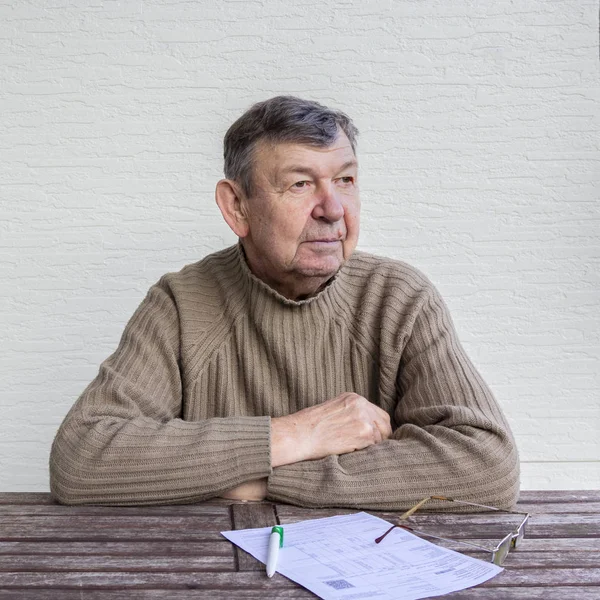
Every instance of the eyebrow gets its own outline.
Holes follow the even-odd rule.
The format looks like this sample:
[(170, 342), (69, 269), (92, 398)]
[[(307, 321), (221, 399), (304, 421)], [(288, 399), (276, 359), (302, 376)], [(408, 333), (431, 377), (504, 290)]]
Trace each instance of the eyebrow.
[[(279, 174), (281, 178), (291, 173), (305, 173), (315, 177), (317, 173), (310, 168), (305, 166), (299, 165), (291, 165), (283, 169)], [(357, 167), (358, 163), (354, 158), (344, 163), (337, 172), (341, 172), (351, 167)]]

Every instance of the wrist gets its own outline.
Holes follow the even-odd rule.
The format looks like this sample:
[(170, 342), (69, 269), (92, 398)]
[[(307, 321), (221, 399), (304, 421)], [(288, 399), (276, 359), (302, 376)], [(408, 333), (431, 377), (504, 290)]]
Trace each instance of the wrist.
[(272, 468), (302, 461), (310, 458), (310, 454), (308, 446), (308, 438), (301, 422), (297, 417), (297, 413), (283, 417), (271, 418), (271, 464)]

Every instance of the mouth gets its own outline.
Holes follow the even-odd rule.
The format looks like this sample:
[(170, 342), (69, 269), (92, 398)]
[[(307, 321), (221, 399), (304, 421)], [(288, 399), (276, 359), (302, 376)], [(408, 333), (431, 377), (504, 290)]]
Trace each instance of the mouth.
[(304, 243), (306, 248), (311, 252), (323, 255), (338, 254), (343, 247), (342, 244), (342, 240), (338, 238), (322, 238), (320, 239), (308, 240)]

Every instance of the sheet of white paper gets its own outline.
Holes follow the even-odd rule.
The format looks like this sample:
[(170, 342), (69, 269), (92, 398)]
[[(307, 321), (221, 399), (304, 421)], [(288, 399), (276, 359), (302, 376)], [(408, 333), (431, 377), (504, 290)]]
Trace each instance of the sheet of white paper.
[[(316, 519), (284, 525), (284, 546), (280, 550), (277, 571), (310, 590), (325, 600), (393, 599), (414, 600), (441, 595), (480, 584), (504, 570), (492, 564), (440, 547), (397, 527), (379, 545), (373, 541), (391, 526), (387, 521), (366, 513), (361, 513)], [(227, 539), (266, 564), (268, 539), (272, 528), (262, 528), (221, 532)]]

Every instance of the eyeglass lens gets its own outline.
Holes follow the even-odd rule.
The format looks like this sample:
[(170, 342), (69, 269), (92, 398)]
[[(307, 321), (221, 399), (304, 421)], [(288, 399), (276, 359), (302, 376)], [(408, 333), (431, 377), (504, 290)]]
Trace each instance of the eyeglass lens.
[(524, 520), (518, 528), (517, 532), (509, 534), (501, 541), (493, 552), (492, 557), (492, 562), (500, 567), (506, 558), (511, 548), (517, 548), (524, 537), (525, 533), (525, 526), (528, 520), (528, 516), (526, 516)]
[(501, 566), (506, 558), (510, 550), (513, 537), (513, 534), (508, 534), (498, 545), (496, 549), (493, 551), (492, 560), (493, 563), (499, 566)]
[(513, 537), (512, 544), (512, 548), (517, 548), (522, 540), (524, 539), (525, 533), (525, 528), (528, 521), (528, 516), (526, 516), (524, 520), (519, 527), (517, 533), (517, 535)]

